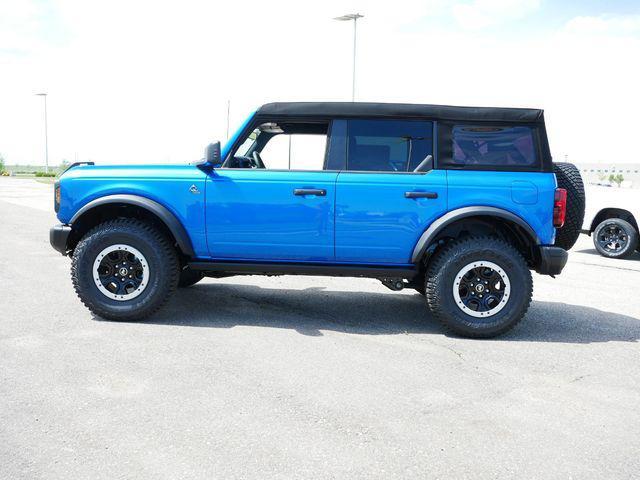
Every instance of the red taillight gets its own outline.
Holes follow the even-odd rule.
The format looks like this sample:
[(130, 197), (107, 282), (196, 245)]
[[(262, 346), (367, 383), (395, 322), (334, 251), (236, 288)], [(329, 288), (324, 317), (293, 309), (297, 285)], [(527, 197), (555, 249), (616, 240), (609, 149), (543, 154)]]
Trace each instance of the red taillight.
[(566, 215), (567, 197), (567, 191), (562, 188), (557, 188), (555, 191), (554, 203), (553, 218), (553, 223), (554, 227), (559, 228), (563, 226), (565, 222)]

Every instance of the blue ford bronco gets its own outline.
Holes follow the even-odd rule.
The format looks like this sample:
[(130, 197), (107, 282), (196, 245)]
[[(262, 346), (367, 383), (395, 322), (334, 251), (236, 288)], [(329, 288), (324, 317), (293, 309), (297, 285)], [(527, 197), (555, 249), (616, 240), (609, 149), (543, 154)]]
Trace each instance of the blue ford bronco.
[(72, 257), (71, 276), (78, 297), (95, 315), (112, 320), (138, 320), (155, 313), (177, 288), (193, 285), (204, 277), (219, 278), (234, 275), (288, 274), (377, 278), (392, 291), (410, 287), (425, 296), (427, 310), (449, 330), (467, 337), (492, 337), (510, 330), (525, 315), (532, 297), (532, 270), (545, 275), (559, 275), (580, 232), (584, 210), (584, 189), (578, 172), (572, 164), (552, 163), (542, 110), (401, 104), (297, 102), (266, 104), (253, 113), (223, 147), (218, 143), (207, 146), (204, 160), (194, 164), (104, 166), (74, 163), (55, 184), (55, 210), (61, 223), (50, 230), (50, 242), (57, 251)]

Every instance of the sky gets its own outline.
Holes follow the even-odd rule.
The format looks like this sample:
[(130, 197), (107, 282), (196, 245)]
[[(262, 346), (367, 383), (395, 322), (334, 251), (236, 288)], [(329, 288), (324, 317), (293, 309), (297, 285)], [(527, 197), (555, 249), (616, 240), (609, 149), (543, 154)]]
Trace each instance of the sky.
[(0, 151), (7, 164), (44, 164), (43, 104), (39, 92), (48, 92), (49, 156), (51, 166), (63, 161), (89, 160), (101, 163), (185, 163), (201, 158), (205, 144), (226, 138), (227, 100), (230, 104), (231, 130), (261, 104), (273, 101), (347, 101), (351, 100), (352, 23), (332, 21), (333, 17), (356, 11), (366, 16), (358, 21), (357, 83), (356, 100), (363, 101), (544, 108), (553, 157), (578, 163), (590, 162), (611, 163), (640, 162), (637, 148), (640, 102), (640, 1), (462, 0), (393, 0), (255, 1), (229, 2), (184, 0), (178, 1), (0, 0)]

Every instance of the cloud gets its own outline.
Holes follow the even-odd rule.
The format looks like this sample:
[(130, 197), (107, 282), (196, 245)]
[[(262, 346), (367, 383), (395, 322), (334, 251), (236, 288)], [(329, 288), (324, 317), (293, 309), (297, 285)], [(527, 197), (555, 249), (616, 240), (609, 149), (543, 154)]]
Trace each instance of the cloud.
[(9, 0), (0, 2), (0, 54), (3, 52), (11, 53), (26, 52), (30, 51), (38, 46), (40, 42), (40, 23), (38, 19), (39, 9), (37, 5), (32, 1), (27, 0), (21, 1), (13, 1)]
[(603, 15), (601, 16), (579, 16), (572, 19), (565, 25), (564, 30), (565, 33), (585, 35), (610, 35), (615, 36), (640, 35), (640, 15)]
[(452, 12), (456, 21), (462, 28), (474, 30), (481, 29), (498, 25), (525, 17), (535, 11), (540, 7), (540, 0), (474, 0), (469, 3), (453, 5)]

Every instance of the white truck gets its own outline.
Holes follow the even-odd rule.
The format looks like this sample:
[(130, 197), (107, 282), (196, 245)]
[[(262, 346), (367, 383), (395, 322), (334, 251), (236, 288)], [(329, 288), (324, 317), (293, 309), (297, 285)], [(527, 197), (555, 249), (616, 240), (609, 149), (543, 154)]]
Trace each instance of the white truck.
[(610, 258), (626, 258), (633, 254), (636, 250), (640, 251), (638, 222), (640, 221), (640, 190), (600, 186), (586, 185), (586, 205), (582, 233), (592, 236), (595, 248), (602, 256)]

